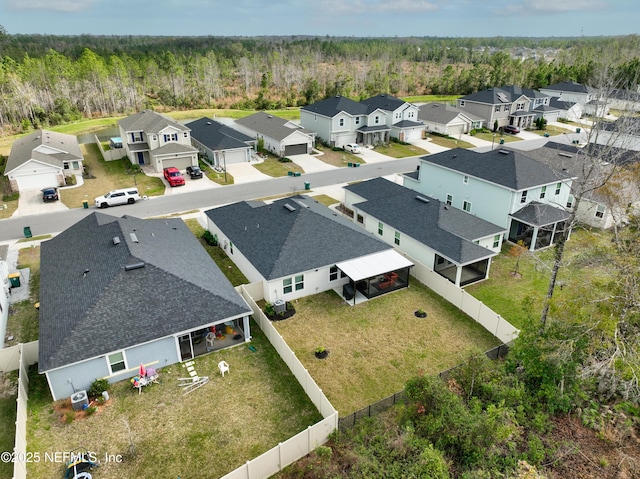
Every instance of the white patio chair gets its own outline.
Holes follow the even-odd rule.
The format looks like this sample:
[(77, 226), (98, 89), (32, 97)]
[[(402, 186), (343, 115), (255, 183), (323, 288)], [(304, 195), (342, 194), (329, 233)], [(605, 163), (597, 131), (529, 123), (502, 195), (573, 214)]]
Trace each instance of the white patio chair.
[(218, 368), (219, 368), (222, 375), (224, 378), (225, 373), (226, 373), (230, 371), (228, 363), (227, 363), (224, 361), (220, 361), (218, 364)]

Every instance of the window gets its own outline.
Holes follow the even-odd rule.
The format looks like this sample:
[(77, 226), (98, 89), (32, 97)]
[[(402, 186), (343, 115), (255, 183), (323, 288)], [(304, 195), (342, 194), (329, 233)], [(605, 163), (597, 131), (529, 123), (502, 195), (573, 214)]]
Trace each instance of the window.
[(546, 186), (543, 186), (541, 189), (540, 195), (540, 199), (544, 199), (546, 195)]
[(501, 106), (500, 105), (496, 105), (495, 108), (495, 112), (500, 112), (501, 108)]
[(329, 281), (334, 281), (338, 279), (338, 267), (334, 265), (330, 267), (329, 276)]
[(527, 190), (524, 190), (521, 195), (520, 203), (526, 203), (527, 197)]
[(339, 126), (343, 127), (345, 124), (345, 122), (343, 118), (340, 118), (339, 121)]
[(365, 223), (364, 222), (364, 218), (363, 215), (359, 214), (357, 214), (357, 222), (361, 224)]
[(360, 124), (360, 117), (355, 117), (355, 124), (358, 125)]
[(291, 278), (287, 278), (283, 280), (283, 294), (287, 294), (292, 292), (293, 291), (292, 284), (292, 280)]
[(172, 133), (174, 134), (164, 134), (163, 139), (164, 137), (164, 142), (167, 142), (178, 141), (178, 137), (177, 133)]
[(72, 164), (72, 168), (77, 170), (78, 168), (79, 170), (79, 162), (75, 161), (73, 161)]
[(562, 183), (560, 182), (556, 184), (555, 195), (559, 195), (561, 191), (561, 189)]
[(379, 124), (380, 118), (377, 114), (374, 118), (374, 122), (375, 124)]
[(63, 166), (65, 170), (68, 170), (70, 168), (69, 163), (65, 162)]
[(409, 118), (414, 118), (415, 114), (415, 112), (411, 111), (410, 111), (408, 115)]
[(111, 374), (127, 369), (125, 358), (124, 356), (124, 352), (121, 351), (108, 356), (108, 361)]
[(568, 208), (572, 208), (574, 200), (574, 199), (573, 195), (569, 195), (566, 206)]
[(467, 201), (463, 201), (463, 210), (470, 213), (471, 211), (471, 207), (472, 207), (471, 203)]
[(462, 99), (459, 103), (460, 108), (461, 107), (464, 107), (465, 105), (465, 101), (463, 100)]
[(187, 138), (188, 136), (188, 132), (184, 132), (183, 134), (184, 138)]
[(298, 291), (303, 289), (304, 287), (304, 275), (298, 275), (296, 276), (295, 277), (295, 290)]
[(452, 205), (453, 200), (453, 196), (451, 194), (447, 194), (446, 197), (446, 204), (448, 205)]
[(493, 248), (497, 248), (500, 245), (501, 235), (495, 235), (493, 241)]
[(504, 111), (509, 111), (510, 109), (510, 105), (505, 105), (504, 107)]
[(383, 234), (383, 224), (384, 223), (380, 222), (378, 224), (378, 234), (382, 236)]
[(605, 210), (605, 206), (601, 205), (598, 205), (595, 213), (595, 217), (598, 218), (603, 218)]
[(469, 182), (469, 177), (468, 175), (464, 175), (463, 179), (463, 183), (466, 184), (470, 183)]
[(400, 232), (396, 231), (395, 234), (394, 242), (396, 245), (400, 245)]
[(396, 112), (395, 115), (395, 119), (399, 119), (401, 118), (401, 114), (398, 112)]
[(233, 254), (233, 244), (230, 240), (229, 245), (230, 249), (230, 253)]
[(519, 111), (524, 110), (524, 103), (518, 103), (516, 108), (518, 112)]

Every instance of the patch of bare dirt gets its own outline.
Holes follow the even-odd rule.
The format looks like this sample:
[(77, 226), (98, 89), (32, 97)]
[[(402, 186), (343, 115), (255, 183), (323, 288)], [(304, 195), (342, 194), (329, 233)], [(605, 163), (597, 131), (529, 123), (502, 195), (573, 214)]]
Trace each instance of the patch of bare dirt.
[(547, 479), (630, 479), (640, 477), (640, 444), (637, 427), (623, 416), (617, 416), (600, 431), (595, 431), (584, 426), (578, 417), (567, 417), (559, 418), (554, 421), (554, 429), (546, 438), (547, 445), (556, 448), (556, 454), (552, 461), (544, 466)]
[(11, 379), (9, 375), (5, 373), (0, 373), (0, 398), (5, 398), (15, 396), (17, 395), (17, 383)]

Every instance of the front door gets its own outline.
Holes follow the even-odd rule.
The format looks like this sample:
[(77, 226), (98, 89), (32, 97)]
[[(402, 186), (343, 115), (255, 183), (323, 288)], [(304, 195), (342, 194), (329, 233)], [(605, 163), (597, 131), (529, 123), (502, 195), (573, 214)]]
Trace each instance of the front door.
[(143, 152), (139, 152), (137, 153), (138, 163), (140, 165), (145, 165), (144, 156)]

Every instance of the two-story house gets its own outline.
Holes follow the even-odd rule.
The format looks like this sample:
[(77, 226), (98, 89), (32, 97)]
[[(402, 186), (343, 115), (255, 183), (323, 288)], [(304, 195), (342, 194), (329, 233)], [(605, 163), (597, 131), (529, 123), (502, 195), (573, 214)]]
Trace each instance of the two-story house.
[(189, 128), (162, 114), (149, 110), (144, 110), (118, 121), (120, 136), (127, 156), (133, 165), (150, 165), (156, 172), (162, 172), (163, 168), (172, 166), (184, 171), (187, 166), (198, 166), (198, 150), (191, 145), (191, 137)]
[(527, 89), (512, 85), (490, 88), (457, 99), (457, 107), (464, 112), (468, 112), (484, 119), (485, 125), (490, 128), (512, 125), (521, 128), (527, 128), (532, 126), (537, 118), (543, 117), (549, 121), (556, 121), (560, 113), (560, 109), (550, 106), (551, 96), (531, 89)]
[(488, 278), (491, 258), (499, 254), (505, 229), (445, 204), (434, 198), (420, 195), (412, 190), (382, 178), (375, 178), (370, 180), (355, 183), (345, 187), (345, 206), (354, 212), (353, 221), (384, 241), (449, 280), (457, 286), (463, 286)]
[(300, 111), (302, 127), (317, 133), (317, 137), (328, 144), (335, 147), (342, 147), (349, 143), (358, 143), (368, 145), (375, 145), (381, 143), (388, 143), (391, 137), (404, 141), (421, 138), (424, 126), (418, 118), (418, 107), (388, 95), (379, 95), (359, 102), (340, 96), (329, 98), (304, 107)]
[(556, 170), (521, 153), (504, 149), (499, 149), (482, 153), (459, 148), (420, 158), (419, 170), (404, 176), (404, 186), (441, 201), (506, 229), (508, 240), (515, 243), (522, 241), (532, 251), (555, 244), (570, 215), (565, 209), (571, 193), (572, 175), (560, 170)]
[(601, 116), (608, 114), (609, 105), (602, 101), (598, 90), (589, 86), (572, 81), (564, 81), (539, 89), (542, 93), (556, 98), (564, 102), (575, 103), (582, 105), (585, 114)]

